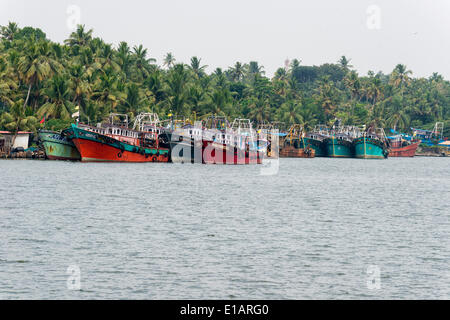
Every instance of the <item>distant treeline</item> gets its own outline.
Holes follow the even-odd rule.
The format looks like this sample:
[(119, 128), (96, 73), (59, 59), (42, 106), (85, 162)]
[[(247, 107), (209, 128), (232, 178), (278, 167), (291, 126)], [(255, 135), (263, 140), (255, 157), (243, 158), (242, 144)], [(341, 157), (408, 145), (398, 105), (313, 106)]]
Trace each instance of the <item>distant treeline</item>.
[(17, 24), (11, 22), (6, 26), (1, 27), (0, 54), (0, 129), (13, 131), (26, 130), (34, 131), (44, 126), (40, 122), (45, 117), (45, 126), (56, 130), (67, 126), (72, 120), (71, 116), (79, 105), (81, 121), (94, 123), (102, 121), (110, 112), (127, 113), (131, 119), (140, 112), (157, 112), (162, 119), (171, 113), (179, 118), (202, 119), (212, 115), (224, 115), (232, 119), (238, 117), (249, 118), (256, 122), (280, 121), (287, 125), (297, 123), (311, 129), (316, 124), (332, 124), (337, 117), (345, 124), (360, 125), (375, 125), (380, 127), (407, 130), (411, 127), (432, 128), (436, 121), (446, 121), (446, 128), (450, 128), (450, 83), (436, 72), (427, 78), (415, 78), (405, 65), (399, 64), (388, 74), (370, 72), (366, 75), (359, 75), (353, 68), (349, 59), (343, 55), (336, 63), (324, 64), (320, 66), (303, 66), (300, 59), (294, 59), (276, 71), (272, 80), (265, 76), (264, 68), (257, 61), (237, 62), (225, 70), (217, 68), (210, 74), (205, 72), (206, 66), (199, 57), (192, 57), (189, 64), (177, 62), (172, 53), (168, 53), (161, 65), (156, 64), (149, 51), (141, 45), (132, 48), (125, 42), (120, 42), (116, 47), (93, 35), (93, 31), (80, 26), (61, 44), (50, 41), (42, 30), (30, 27), (19, 28)]

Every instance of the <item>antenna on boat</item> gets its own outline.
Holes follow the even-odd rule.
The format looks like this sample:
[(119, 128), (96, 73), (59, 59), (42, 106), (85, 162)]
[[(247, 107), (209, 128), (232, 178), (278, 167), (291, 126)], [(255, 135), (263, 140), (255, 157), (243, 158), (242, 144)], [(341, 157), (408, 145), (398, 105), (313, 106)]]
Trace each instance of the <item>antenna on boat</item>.
[(433, 133), (437, 139), (442, 140), (443, 135), (444, 123), (442, 122), (436, 122), (435, 126), (433, 130)]

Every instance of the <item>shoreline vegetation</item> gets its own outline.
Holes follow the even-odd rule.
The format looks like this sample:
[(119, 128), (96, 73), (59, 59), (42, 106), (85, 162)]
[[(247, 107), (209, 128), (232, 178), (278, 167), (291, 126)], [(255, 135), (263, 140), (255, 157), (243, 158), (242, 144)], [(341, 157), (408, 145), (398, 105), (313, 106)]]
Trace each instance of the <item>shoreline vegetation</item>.
[(102, 121), (112, 112), (128, 114), (131, 121), (141, 112), (156, 112), (163, 120), (170, 114), (179, 119), (200, 120), (212, 115), (226, 116), (230, 118), (248, 118), (257, 123), (277, 121), (285, 124), (286, 128), (295, 123), (303, 125), (308, 131), (318, 124), (331, 125), (338, 117), (344, 125), (372, 125), (386, 129), (393, 128), (400, 131), (409, 131), (410, 127), (432, 129), (436, 121), (444, 122), (444, 136), (449, 136), (450, 120), (450, 82), (435, 72), (427, 78), (415, 78), (405, 64), (397, 64), (390, 74), (370, 72), (366, 75), (360, 75), (353, 67), (349, 58), (343, 56), (335, 63), (328, 63), (317, 66), (305, 66), (299, 58), (291, 60), (277, 70), (271, 79), (265, 76), (264, 68), (258, 61), (238, 62), (226, 69), (217, 68), (211, 73), (205, 72), (206, 66), (200, 57), (192, 57), (188, 64), (178, 62), (172, 53), (168, 53), (161, 64), (157, 64), (150, 51), (141, 45), (130, 47), (125, 41), (115, 45), (106, 43), (99, 37), (94, 36), (93, 30), (80, 25), (62, 44), (50, 41), (41, 29), (30, 27), (20, 28), (15, 22), (0, 27), (0, 129), (16, 133), (20, 131), (35, 132), (40, 129), (59, 130), (68, 127), (73, 120), (72, 115), (79, 111), (80, 121), (93, 124)]

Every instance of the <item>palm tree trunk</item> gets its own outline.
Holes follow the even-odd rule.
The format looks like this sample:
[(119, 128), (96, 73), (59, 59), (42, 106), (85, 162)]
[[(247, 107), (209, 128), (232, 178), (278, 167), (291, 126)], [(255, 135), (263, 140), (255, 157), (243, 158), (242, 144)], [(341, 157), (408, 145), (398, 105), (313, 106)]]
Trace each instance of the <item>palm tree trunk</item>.
[(26, 99), (24, 103), (23, 108), (25, 109), (26, 106), (28, 102), (32, 86), (32, 84), (30, 84), (29, 87)]
[(11, 149), (13, 148), (15, 141), (19, 131), (20, 121), (21, 123), (21, 119), (20, 116), (17, 120), (16, 131), (15, 129), (14, 135), (11, 142)]

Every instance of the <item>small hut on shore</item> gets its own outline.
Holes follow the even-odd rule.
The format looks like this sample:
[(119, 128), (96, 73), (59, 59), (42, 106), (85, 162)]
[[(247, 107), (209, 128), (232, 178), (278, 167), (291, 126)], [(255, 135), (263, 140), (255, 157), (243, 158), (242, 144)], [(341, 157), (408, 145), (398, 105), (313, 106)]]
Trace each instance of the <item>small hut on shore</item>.
[(11, 150), (16, 148), (21, 147), (24, 149), (27, 149), (29, 144), (29, 137), (31, 133), (31, 132), (20, 131), (19, 130), (13, 144), (14, 133), (12, 133), (8, 131), (0, 131), (0, 154), (8, 154)]

